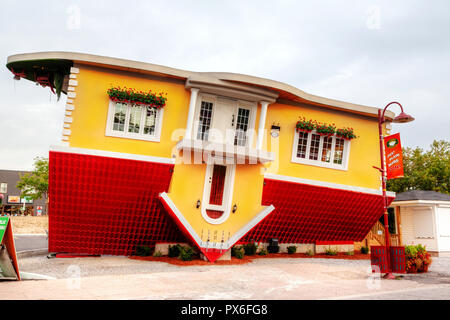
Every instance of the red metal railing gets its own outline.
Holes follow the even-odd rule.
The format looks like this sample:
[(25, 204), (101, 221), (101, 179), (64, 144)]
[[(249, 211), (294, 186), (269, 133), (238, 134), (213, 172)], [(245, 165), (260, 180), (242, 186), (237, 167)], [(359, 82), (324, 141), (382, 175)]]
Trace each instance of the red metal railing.
[[(390, 260), (391, 264), (392, 272), (397, 273), (406, 273), (406, 265), (405, 248), (402, 246), (390, 246)], [(371, 266), (377, 266), (380, 270), (373, 268), (373, 272), (388, 273), (388, 267), (386, 251), (386, 246), (371, 246)]]

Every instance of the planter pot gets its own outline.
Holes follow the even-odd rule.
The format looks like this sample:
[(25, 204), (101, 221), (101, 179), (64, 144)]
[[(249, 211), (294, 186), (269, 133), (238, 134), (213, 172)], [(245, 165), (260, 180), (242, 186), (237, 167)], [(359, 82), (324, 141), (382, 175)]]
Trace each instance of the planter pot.
[(303, 129), (299, 128), (296, 128), (298, 132), (301, 132), (310, 133), (312, 130)]
[(407, 273), (417, 273), (417, 269), (416, 266), (411, 266), (407, 271)]
[(328, 136), (326, 137), (332, 136), (335, 134), (333, 133), (323, 133), (319, 132), (317, 133), (321, 136)]
[(354, 138), (350, 138), (345, 136), (335, 135), (339, 138), (343, 138), (341, 139), (349, 140), (349, 141), (353, 139)]

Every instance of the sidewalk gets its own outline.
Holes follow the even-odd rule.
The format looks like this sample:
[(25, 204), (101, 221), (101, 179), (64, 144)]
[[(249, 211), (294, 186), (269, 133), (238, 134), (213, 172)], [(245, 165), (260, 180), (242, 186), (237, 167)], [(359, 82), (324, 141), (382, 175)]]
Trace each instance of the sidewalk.
[[(103, 257), (101, 258), (54, 259), (41, 261), (41, 268), (51, 265), (58, 280), (38, 281), (6, 282), (0, 283), (0, 295), (4, 299), (221, 299), (333, 299), (344, 297), (351, 299), (379, 297), (393, 291), (398, 292), (396, 297), (408, 297), (408, 293), (426, 290), (438, 293), (435, 297), (428, 292), (428, 299), (450, 296), (450, 278), (446, 275), (441, 274), (434, 277), (432, 270), (427, 276), (406, 277), (401, 280), (373, 280), (368, 273), (370, 262), (366, 260), (354, 261), (326, 259), (260, 259), (245, 265), (223, 266), (198, 266), (180, 267), (158, 262), (146, 262), (117, 257)], [(28, 268), (26, 263), (22, 263), (24, 271), (37, 272)]]

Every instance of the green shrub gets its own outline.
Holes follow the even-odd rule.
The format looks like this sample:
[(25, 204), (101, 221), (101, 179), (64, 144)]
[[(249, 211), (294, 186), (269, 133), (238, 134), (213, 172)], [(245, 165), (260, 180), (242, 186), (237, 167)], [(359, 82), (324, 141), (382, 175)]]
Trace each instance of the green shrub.
[(295, 246), (288, 246), (287, 249), (288, 254), (292, 254), (296, 253), (297, 247)]
[(140, 245), (136, 247), (135, 255), (140, 256), (150, 256), (151, 252), (151, 248), (148, 246), (144, 245)]
[(255, 243), (248, 243), (243, 246), (245, 253), (245, 255), (255, 255), (257, 250), (257, 247)]
[(328, 255), (337, 255), (338, 252), (336, 248), (332, 249), (330, 246), (329, 248), (325, 250), (325, 254)]
[(313, 256), (314, 254), (313, 250), (310, 249), (306, 251), (306, 255), (309, 256)]
[(369, 247), (365, 246), (362, 246), (360, 250), (362, 254), (368, 254), (369, 250)]
[(179, 258), (184, 261), (191, 261), (196, 253), (193, 248), (185, 246), (185, 247), (180, 246), (180, 251)]
[(156, 257), (162, 257), (162, 253), (159, 251), (155, 251), (157, 252), (154, 252), (153, 256)]
[(244, 256), (244, 251), (243, 247), (239, 246), (236, 246), (232, 247), (232, 253), (231, 251), (232, 256), (238, 258), (238, 259), (242, 259)]
[(168, 250), (168, 256), (171, 257), (179, 257), (180, 255), (181, 247), (182, 249), (181, 245), (177, 244), (173, 246), (169, 245)]
[(261, 249), (258, 254), (261, 255), (267, 255), (268, 253), (266, 249)]
[(352, 255), (350, 256), (354, 255), (354, 251), (348, 251), (347, 250), (346, 255)]

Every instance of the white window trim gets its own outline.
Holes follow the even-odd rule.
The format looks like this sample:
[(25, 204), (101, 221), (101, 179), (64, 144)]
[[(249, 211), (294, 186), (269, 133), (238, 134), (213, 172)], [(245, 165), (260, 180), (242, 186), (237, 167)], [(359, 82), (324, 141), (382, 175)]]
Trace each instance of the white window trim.
[(248, 120), (247, 138), (246, 145), (243, 147), (252, 147), (254, 143), (255, 135), (256, 131), (255, 126), (256, 118), (257, 104), (255, 103), (250, 102), (241, 100), (238, 100), (236, 112), (236, 114), (235, 125), (237, 122), (237, 117), (239, 108), (241, 108), (250, 109), (249, 122)]
[(309, 159), (311, 139), (313, 134), (317, 134), (316, 130), (309, 132), (307, 144), (306, 149), (306, 153), (305, 158), (301, 158), (297, 157), (297, 152), (299, 135), (299, 131), (295, 130), (294, 140), (293, 142), (291, 162), (296, 163), (310, 165), (327, 168), (346, 171), (348, 170), (348, 164), (350, 152), (350, 144), (351, 146), (350, 140), (344, 139), (344, 150), (343, 155), (342, 164), (333, 164), (335, 149), (336, 135), (332, 136), (333, 138), (332, 145), (332, 149), (330, 163), (320, 161), (321, 158), (323, 143), (324, 136), (320, 136), (319, 155), (318, 160), (311, 160)]
[[(222, 205), (213, 205), (209, 204), (209, 200), (211, 188), (211, 183), (209, 183), (208, 178), (212, 177), (214, 162), (207, 165), (205, 177), (204, 188), (202, 200), (201, 209), (202, 216), (208, 223), (213, 224), (220, 224), (226, 221), (230, 214), (233, 195), (234, 184), (236, 165), (229, 165), (218, 163), (220, 165), (225, 165), (226, 167), (225, 185), (224, 185)], [(212, 219), (207, 215), (206, 210), (224, 211), (221, 217), (216, 219)]]
[[(114, 110), (116, 102), (110, 100), (108, 110), (106, 129), (105, 136), (115, 137), (122, 138), (140, 140), (148, 141), (153, 142), (160, 142), (161, 133), (162, 125), (164, 110), (163, 108), (157, 108), (157, 114), (155, 124), (155, 131), (154, 135), (149, 135), (133, 133), (128, 132), (129, 120), (131, 107), (132, 103), (126, 103), (127, 107), (127, 111), (126, 115), (125, 122), (124, 132), (121, 132), (113, 130)], [(142, 112), (141, 117), (141, 127), (143, 128), (145, 113), (146, 112)], [(145, 108), (146, 104), (141, 107)]]
[(5, 182), (1, 182), (3, 183), (0, 183), (0, 193), (7, 193), (7, 185), (9, 185)]
[(210, 135), (209, 131), (208, 134), (208, 139), (204, 140), (199, 139), (197, 138), (200, 121), (199, 119), (202, 101), (211, 103), (213, 104), (212, 109), (209, 129), (213, 128), (212, 127), (213, 119), (217, 102), (216, 96), (203, 94), (199, 94), (196, 103), (194, 115), (194, 124), (193, 128), (192, 139), (196, 141), (209, 141)]
[[(241, 147), (249, 147), (253, 146), (255, 137), (255, 128), (256, 118), (257, 104), (253, 102), (242, 100), (237, 100), (233, 98), (204, 93), (199, 93), (196, 103), (194, 115), (194, 123), (193, 128), (192, 139), (198, 141), (203, 141), (198, 139), (197, 140), (197, 136), (199, 125), (199, 120), (201, 105), (202, 101), (209, 102), (213, 104), (211, 116), (211, 120), (210, 129), (213, 129), (213, 121), (217, 104), (217, 99), (223, 97), (221, 98), (236, 100), (235, 121), (235, 126), (237, 122), (237, 117), (239, 108), (243, 108), (250, 109), (249, 122), (248, 121), (247, 138), (246, 145)], [(208, 133), (208, 139), (205, 141), (209, 141), (210, 135)], [(233, 140), (234, 143), (234, 137)]]

